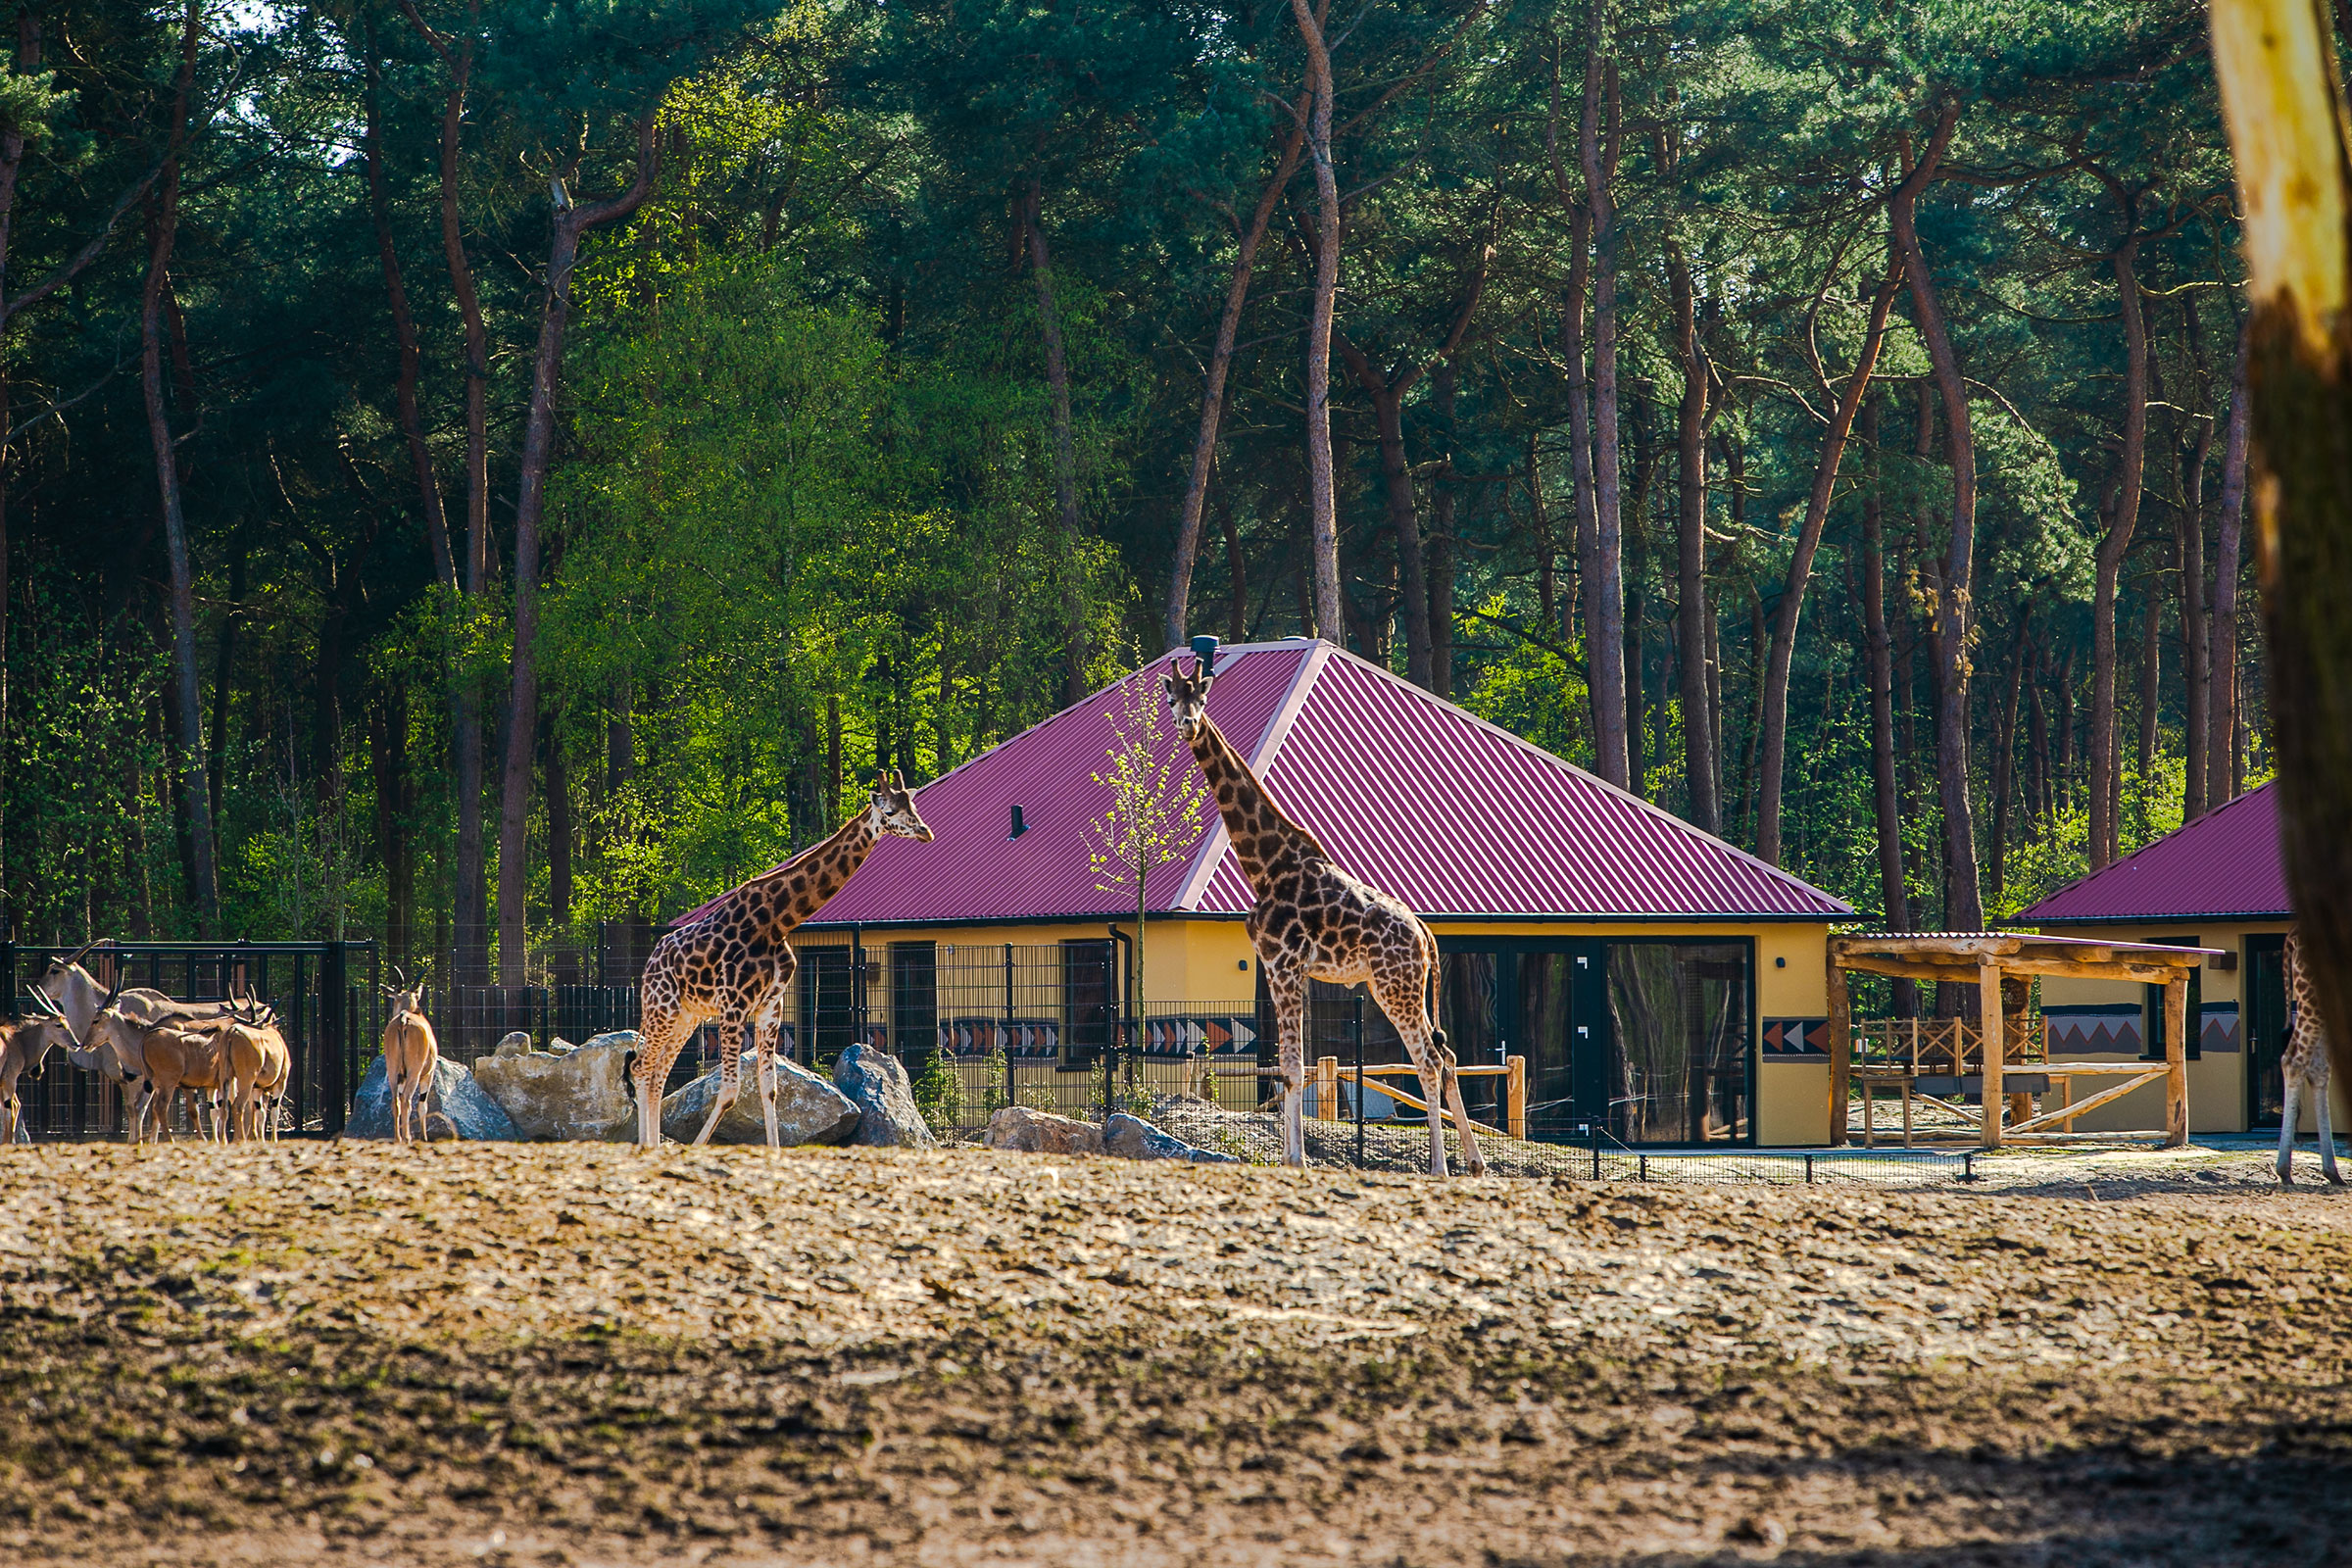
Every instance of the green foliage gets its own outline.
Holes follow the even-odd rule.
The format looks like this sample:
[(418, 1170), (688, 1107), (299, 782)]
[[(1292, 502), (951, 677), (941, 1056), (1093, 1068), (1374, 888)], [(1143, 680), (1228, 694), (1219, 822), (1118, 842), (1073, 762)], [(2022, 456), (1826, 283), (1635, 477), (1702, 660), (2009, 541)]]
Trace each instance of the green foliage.
[(962, 1123), (962, 1084), (951, 1058), (940, 1053), (932, 1053), (925, 1057), (920, 1071), (912, 1075), (909, 1088), (916, 1106), (935, 1138), (944, 1144), (959, 1137)]

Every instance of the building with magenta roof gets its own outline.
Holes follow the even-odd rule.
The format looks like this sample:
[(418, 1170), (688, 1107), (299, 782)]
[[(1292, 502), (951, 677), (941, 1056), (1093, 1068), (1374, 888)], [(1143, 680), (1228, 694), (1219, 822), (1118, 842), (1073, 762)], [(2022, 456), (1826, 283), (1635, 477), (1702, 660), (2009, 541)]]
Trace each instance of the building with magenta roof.
[[(1840, 901), (1328, 642), (1298, 639), (1222, 649), (1208, 712), (1280, 802), (1348, 871), (1400, 898), (1432, 924), (1443, 950), (1439, 1019), (1465, 1064), (1525, 1057), (1530, 1136), (1571, 1140), (1595, 1125), (1630, 1144), (1826, 1144), (1825, 945), (1830, 924), (1853, 914)], [(916, 796), (935, 842), (887, 839), (795, 943), (802, 959), (796, 1051), (822, 1058), (829, 1037), (855, 1029), (892, 1040), (906, 1055), (1012, 1053), (1038, 1073), (1087, 1073), (1103, 1038), (1140, 1034), (1145, 1061), (1272, 1060), (1271, 1020), (1242, 919), (1253, 902), (1210, 801), (1199, 836), (1147, 877), (1143, 1005), (1129, 998), (1137, 895), (1096, 866), (1094, 825), (1112, 806), (1103, 776), (1133, 701), (1161, 705), (1163, 658), (920, 788)], [(1320, 983), (1310, 1009), (1309, 1059), (1362, 1049), (1367, 1063), (1403, 1058), (1376, 1006)], [(1161, 755), (1195, 768), (1159, 706)]]
[[(2223, 956), (2190, 972), (2187, 1052), (2191, 1131), (2227, 1132), (2278, 1127), (2283, 1103), (2279, 1060), (2287, 1031), (2281, 946), (2292, 921), (2280, 849), (2276, 786), (2267, 783), (2022, 910), (2015, 922), (2056, 934), (2221, 949)], [(2083, 1060), (2160, 1058), (2164, 1054), (2161, 989), (2119, 982), (2045, 978), (2041, 983), (2050, 1055)], [(2161, 1090), (2153, 1086), (2085, 1115), (2078, 1125), (2085, 1132), (2161, 1125)], [(2335, 1104), (2346, 1108), (2345, 1086), (2338, 1084)], [(2316, 1127), (2307, 1102), (2302, 1125)]]

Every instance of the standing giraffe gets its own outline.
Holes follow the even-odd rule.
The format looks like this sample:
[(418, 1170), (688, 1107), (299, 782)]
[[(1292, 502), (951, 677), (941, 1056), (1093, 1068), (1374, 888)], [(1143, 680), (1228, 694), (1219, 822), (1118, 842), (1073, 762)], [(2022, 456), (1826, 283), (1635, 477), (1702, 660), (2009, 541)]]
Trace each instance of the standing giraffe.
[(1248, 762), (1207, 716), (1204, 703), (1215, 673), (1198, 659), (1189, 677), (1176, 661), (1162, 678), (1177, 731), (1190, 746), (1211, 787), (1241, 870), (1256, 898), (1246, 924), (1276, 1010), (1284, 1101), (1285, 1161), (1296, 1167), (1305, 1163), (1302, 1105), (1305, 1001), (1310, 978), (1345, 984), (1363, 981), (1401, 1038), (1431, 1110), (1431, 1173), (1441, 1178), (1448, 1174), (1444, 1137), (1445, 1113), (1450, 1107), (1468, 1174), (1483, 1175), (1486, 1169), (1460, 1092), (1454, 1058), (1426, 1007), (1429, 986), (1438, 964), (1438, 943), (1426, 924), (1399, 901), (1348, 874), (1305, 829), (1287, 817)]
[(2281, 1057), (2283, 1089), (2280, 1140), (2276, 1169), (2282, 1184), (2292, 1185), (2292, 1153), (2299, 1116), (2298, 1094), (2307, 1089), (2314, 1098), (2322, 1171), (2326, 1180), (2341, 1187), (2330, 1122), (2328, 1052), (2326, 1031), (2316, 1004), (2316, 990), (2300, 960), (2298, 937), (2290, 931), (2284, 943), (2284, 970), (2288, 996), (2289, 1037)]
[(933, 837), (898, 772), (877, 775), (868, 808), (846, 821), (833, 835), (774, 870), (735, 888), (693, 921), (662, 936), (649, 956), (641, 984), (642, 1046), (631, 1065), (641, 1150), (657, 1150), (661, 1143), (660, 1092), (688, 1038), (707, 1021), (717, 1021), (722, 1040), (720, 1089), (695, 1146), (705, 1145), (740, 1091), (740, 1041), (747, 1021), (758, 1019), (757, 1067), (769, 1148), (778, 1146), (773, 1063), (782, 1006), (798, 966), (787, 941), (790, 932), (820, 909), (859, 866), (883, 832), (926, 843)]

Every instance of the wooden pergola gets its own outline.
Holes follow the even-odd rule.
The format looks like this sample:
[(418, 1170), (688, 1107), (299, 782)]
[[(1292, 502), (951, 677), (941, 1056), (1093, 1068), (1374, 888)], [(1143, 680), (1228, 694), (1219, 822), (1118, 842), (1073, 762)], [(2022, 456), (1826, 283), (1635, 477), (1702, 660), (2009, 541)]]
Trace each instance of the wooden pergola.
[[(1846, 1114), (1853, 1070), (1853, 1029), (1846, 975), (1851, 972), (1927, 982), (1976, 985), (1980, 1000), (1982, 1147), (1998, 1148), (2006, 1141), (2058, 1142), (2072, 1135), (2063, 1131), (2077, 1116), (2162, 1078), (2166, 1097), (2165, 1147), (2180, 1147), (2187, 1142), (2186, 1005), (2188, 972), (2217, 950), (2021, 933), (1883, 932), (1830, 937), (1828, 946), (1832, 1142), (1846, 1143)], [(2033, 1069), (2036, 1076), (2067, 1081), (2067, 1104), (2003, 1128), (2004, 1013), (2002, 980), (2006, 977), (2055, 976), (2133, 982), (2164, 986), (2164, 1062), (2045, 1064)], [(2124, 1079), (2082, 1102), (2072, 1099), (2074, 1077)]]

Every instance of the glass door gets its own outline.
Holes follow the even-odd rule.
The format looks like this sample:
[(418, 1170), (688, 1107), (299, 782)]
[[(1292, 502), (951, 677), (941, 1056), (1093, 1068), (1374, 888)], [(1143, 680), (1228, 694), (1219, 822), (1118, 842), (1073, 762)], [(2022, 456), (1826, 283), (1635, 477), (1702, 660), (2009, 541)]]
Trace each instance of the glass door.
[(2281, 1059), (2287, 1039), (2288, 1027), (2283, 959), (2283, 934), (2252, 935), (2245, 938), (2242, 959), (2241, 1016), (2247, 1074), (2248, 1121), (2249, 1128), (2278, 1128), (2283, 1114), (2283, 1085)]

